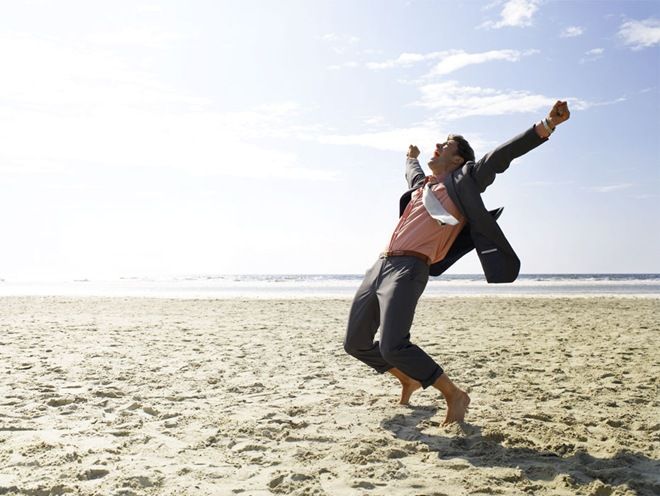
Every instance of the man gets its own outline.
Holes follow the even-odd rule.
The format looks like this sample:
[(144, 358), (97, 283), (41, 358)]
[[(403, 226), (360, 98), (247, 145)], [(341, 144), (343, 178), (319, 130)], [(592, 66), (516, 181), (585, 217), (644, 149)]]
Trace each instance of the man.
[[(488, 213), (479, 195), (494, 181), (496, 173), (504, 172), (513, 160), (545, 142), (556, 127), (568, 119), (570, 115), (566, 101), (557, 101), (546, 118), (476, 161), (471, 146), (461, 135), (450, 135), (445, 142), (437, 145), (433, 156), (428, 163), (432, 176), (425, 176), (417, 159), (420, 153), (416, 146), (409, 146), (406, 164), (406, 178), (410, 189), (401, 198), (399, 221), (384, 252), (367, 273), (353, 300), (344, 343), (345, 351), (381, 373), (389, 372), (399, 380), (402, 386), (400, 404), (407, 404), (414, 390), (432, 386), (441, 392), (447, 404), (447, 412), (443, 425), (463, 421), (470, 402), (469, 395), (455, 385), (432, 358), (410, 341), (410, 330), (416, 305), (426, 285), (429, 275), (439, 275), (472, 248), (476, 248), (488, 283), (511, 282), (518, 276), (520, 262), (495, 221), (501, 210)], [(380, 327), (379, 341), (373, 339)]]

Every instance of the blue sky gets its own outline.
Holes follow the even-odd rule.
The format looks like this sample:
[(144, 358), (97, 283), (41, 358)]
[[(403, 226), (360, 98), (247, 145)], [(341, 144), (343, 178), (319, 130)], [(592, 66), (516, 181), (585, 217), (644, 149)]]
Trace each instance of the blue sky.
[[(464, 134), (479, 156), (543, 118), (556, 99), (568, 99), (573, 115), (544, 145), (518, 160), (483, 196), (488, 207), (505, 206), (500, 224), (521, 258), (523, 273), (660, 272), (659, 197), (660, 173), (660, 1), (506, 1), (263, 1), (0, 2), (0, 137), (0, 232), (0, 277), (6, 280), (209, 273), (358, 273), (364, 271), (383, 248), (397, 220), (398, 198), (405, 188), (403, 169), (407, 145), (417, 144), (427, 160), (436, 142), (451, 132)], [(480, 273), (477, 257), (471, 253), (452, 270), (456, 273)]]

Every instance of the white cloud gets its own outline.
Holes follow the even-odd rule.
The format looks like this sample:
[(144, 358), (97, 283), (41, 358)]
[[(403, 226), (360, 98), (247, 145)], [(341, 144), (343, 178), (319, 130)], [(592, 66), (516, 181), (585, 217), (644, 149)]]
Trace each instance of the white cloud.
[(353, 61), (349, 61), (341, 64), (335, 64), (327, 66), (326, 69), (334, 71), (343, 69), (348, 68), (350, 68), (349, 69), (358, 67), (359, 65), (357, 62)]
[(585, 52), (585, 57), (580, 59), (580, 63), (590, 62), (598, 60), (603, 58), (604, 50), (603, 48), (595, 48), (589, 50)]
[(331, 45), (331, 50), (338, 54), (342, 54), (346, 52), (348, 48), (356, 44), (360, 41), (360, 38), (348, 34), (328, 33), (319, 37), (319, 39)]
[(320, 38), (325, 41), (332, 42), (339, 42), (349, 44), (353, 44), (359, 42), (360, 38), (352, 35), (344, 34), (330, 33), (321, 36)]
[(526, 27), (532, 25), (534, 15), (538, 9), (539, 5), (539, 0), (508, 0), (500, 13), (500, 20), (496, 22), (490, 21), (483, 23), (480, 27), (492, 28), (496, 29), (504, 27)]
[(493, 1), (485, 5), (481, 8), (482, 11), (486, 11), (494, 9), (502, 5), (503, 4), (503, 0), (493, 0)]
[(457, 51), (446, 56), (438, 63), (433, 68), (430, 75), (445, 75), (467, 66), (471, 65), (480, 64), (491, 61), (502, 60), (512, 62), (518, 62), (522, 56), (538, 53), (538, 50), (530, 50), (523, 52), (516, 50), (492, 50), (492, 51), (473, 53), (467, 53), (463, 51)]
[(429, 76), (446, 75), (467, 66), (498, 60), (515, 62), (519, 61), (521, 57), (539, 53), (539, 50), (531, 50), (523, 51), (507, 49), (482, 52), (469, 53), (462, 50), (453, 50), (438, 52), (432, 52), (424, 54), (416, 53), (404, 53), (395, 59), (387, 60), (383, 62), (370, 62), (366, 64), (367, 68), (372, 69), (386, 69), (398, 67), (408, 67), (418, 63), (439, 60), (430, 72)]
[(566, 28), (565, 28), (560, 35), (560, 37), (565, 38), (577, 37), (583, 34), (584, 30), (582, 27), (578, 26), (570, 26)]
[(556, 99), (522, 90), (518, 91), (504, 91), (488, 88), (465, 86), (461, 86), (455, 80), (446, 82), (423, 85), (419, 88), (422, 94), (422, 99), (415, 104), (434, 110), (440, 111), (444, 118), (451, 119), (479, 115), (500, 115), (529, 112), (548, 109), (555, 103)]
[(0, 36), (0, 64), (3, 68), (3, 76), (0, 80), (0, 92), (3, 111), (0, 115), (0, 135), (4, 136), (0, 162), (4, 171), (14, 171), (26, 167), (36, 173), (45, 169), (67, 170), (77, 166), (177, 168), (193, 173), (247, 177), (286, 177), (325, 180), (334, 178), (333, 172), (301, 166), (297, 156), (263, 144), (264, 138), (296, 138), (304, 129), (299, 106), (289, 102), (237, 112), (221, 112), (213, 110), (210, 101), (195, 97), (159, 81), (151, 74), (137, 71), (107, 51), (67, 45), (57, 40), (20, 36)]
[(629, 183), (622, 183), (618, 184), (603, 186), (597, 186), (586, 188), (588, 190), (600, 193), (607, 193), (611, 192), (618, 191), (632, 187), (635, 184)]
[(594, 101), (574, 100), (568, 103), (573, 107), (574, 110), (587, 110), (594, 107), (608, 106), (620, 103), (627, 101), (627, 97), (620, 97), (615, 99), (602, 101)]
[[(485, 116), (506, 115), (518, 113), (543, 112), (549, 110), (556, 101), (557, 97), (550, 97), (524, 90), (505, 90), (468, 86), (462, 86), (456, 81), (448, 81), (440, 83), (426, 84), (420, 86), (421, 99), (413, 104), (436, 111), (444, 119), (456, 119), (472, 116)], [(563, 99), (569, 101), (569, 106), (574, 110), (585, 110), (592, 107), (615, 104), (626, 100), (622, 97), (611, 101), (591, 102), (575, 98)]]
[[(325, 144), (344, 145), (359, 145), (383, 151), (405, 152), (410, 144), (417, 144), (424, 153), (424, 148), (430, 152), (437, 141), (443, 139), (450, 133), (463, 132), (456, 130), (448, 130), (434, 120), (429, 120), (412, 126), (379, 131), (344, 135), (336, 134), (322, 134), (317, 137), (318, 141)], [(480, 135), (476, 134), (468, 138), (474, 149), (482, 148), (493, 144), (482, 139)]]
[(370, 55), (368, 56), (375, 55), (379, 55), (383, 53), (383, 50), (379, 49), (372, 49), (368, 48), (360, 51), (361, 54), (364, 55)]
[(370, 62), (366, 64), (366, 67), (370, 69), (387, 69), (397, 67), (407, 67), (423, 61), (438, 59), (446, 55), (451, 52), (432, 52), (427, 54), (411, 53), (402, 53), (398, 58), (389, 60), (382, 62)]
[(620, 27), (618, 34), (625, 44), (636, 50), (660, 44), (660, 19), (649, 18), (645, 20), (639, 21), (635, 20), (624, 22)]
[(368, 126), (373, 126), (378, 127), (382, 126), (387, 123), (386, 122), (385, 117), (381, 115), (375, 115), (373, 116), (365, 117), (363, 121), (364, 124)]
[(49, 106), (57, 106), (90, 104), (111, 106), (120, 104), (144, 106), (159, 103), (176, 103), (190, 105), (206, 104), (207, 100), (182, 94), (156, 80), (151, 74), (131, 68), (120, 58), (105, 50), (98, 50), (85, 46), (69, 46), (56, 39), (43, 39), (25, 36), (0, 36), (0, 63), (4, 69), (0, 84), (0, 93), (7, 103)]
[(437, 130), (432, 129), (428, 126), (414, 126), (407, 128), (400, 128), (374, 132), (360, 133), (349, 135), (325, 135), (319, 136), (318, 141), (325, 144), (344, 145), (359, 145), (385, 151), (405, 151), (410, 143), (425, 142), (432, 143), (437, 142), (439, 136), (445, 135), (449, 133), (440, 134)]
[(114, 168), (147, 167), (184, 170), (192, 174), (244, 177), (279, 177), (329, 180), (335, 178), (332, 171), (302, 167), (295, 153), (285, 152), (273, 147), (259, 144), (260, 139), (275, 137), (280, 133), (290, 138), (291, 131), (285, 129), (288, 119), (273, 113), (258, 111), (235, 113), (217, 113), (209, 111), (185, 112), (154, 112), (125, 108), (99, 108), (90, 110), (85, 114), (59, 115), (42, 111), (26, 112), (0, 117), (0, 132), (8, 142), (3, 150), (3, 165), (16, 169), (23, 165), (59, 171), (68, 170), (77, 165)]
[(189, 38), (189, 35), (184, 35), (180, 33), (163, 31), (151, 28), (133, 28), (115, 32), (96, 33), (87, 37), (90, 42), (105, 45), (138, 45), (153, 48), (162, 48), (173, 42)]

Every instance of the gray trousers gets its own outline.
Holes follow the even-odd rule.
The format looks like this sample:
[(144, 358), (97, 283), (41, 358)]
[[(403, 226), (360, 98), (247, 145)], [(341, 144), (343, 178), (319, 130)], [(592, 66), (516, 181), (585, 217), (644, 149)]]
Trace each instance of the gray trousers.
[[(425, 288), (429, 275), (429, 267), (422, 261), (414, 257), (403, 256), (399, 257), (380, 258), (367, 272), (364, 279), (355, 296), (351, 307), (344, 344), (346, 352), (372, 367), (379, 373), (383, 373), (394, 367), (421, 383), (424, 388), (432, 385), (443, 372), (442, 368), (420, 348), (410, 341), (410, 331), (417, 303)], [(380, 327), (379, 341), (373, 340)]]

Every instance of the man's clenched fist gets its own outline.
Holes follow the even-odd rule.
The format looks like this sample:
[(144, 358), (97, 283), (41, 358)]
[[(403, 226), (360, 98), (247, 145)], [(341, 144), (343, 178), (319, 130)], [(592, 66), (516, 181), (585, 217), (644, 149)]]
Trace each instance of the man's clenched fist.
[(548, 122), (553, 128), (565, 121), (569, 119), (570, 115), (569, 109), (566, 101), (557, 101), (552, 108), (547, 116)]
[(410, 145), (408, 149), (407, 156), (407, 157), (415, 159), (420, 155), (420, 150), (414, 145)]

